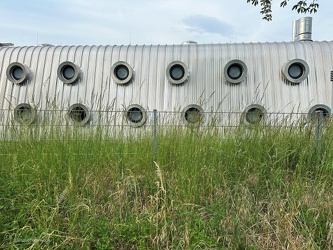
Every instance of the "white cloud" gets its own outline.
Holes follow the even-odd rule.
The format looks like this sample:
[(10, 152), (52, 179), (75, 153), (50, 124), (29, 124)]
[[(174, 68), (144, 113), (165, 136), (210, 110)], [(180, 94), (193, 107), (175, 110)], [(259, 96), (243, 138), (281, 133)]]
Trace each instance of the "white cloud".
[[(31, 0), (27, 1), (21, 0), (3, 0), (0, 10), (0, 26), (1, 42), (12, 42), (18, 45), (36, 45), (38, 35), (38, 43), (67, 44), (112, 44), (178, 44), (186, 40), (194, 40), (200, 43), (287, 41), (291, 40), (292, 21), (303, 16), (291, 11), (291, 4), (283, 9), (278, 6), (278, 0), (273, 7), (273, 22), (267, 22), (261, 19), (260, 8), (252, 6), (244, 0), (225, 1), (221, 0), (170, 0), (166, 1), (160, 0), (46, 0)], [(330, 11), (333, 6), (333, 1), (322, 1), (318, 13), (314, 17), (313, 31), (315, 40), (320, 39), (333, 40), (330, 32), (333, 22)]]
[(188, 26), (188, 30), (191, 32), (196, 32), (202, 34), (202, 33), (217, 34), (224, 36), (228, 36), (232, 34), (232, 27), (228, 24), (216, 18), (208, 16), (202, 15), (192, 15), (183, 19), (184, 24)]

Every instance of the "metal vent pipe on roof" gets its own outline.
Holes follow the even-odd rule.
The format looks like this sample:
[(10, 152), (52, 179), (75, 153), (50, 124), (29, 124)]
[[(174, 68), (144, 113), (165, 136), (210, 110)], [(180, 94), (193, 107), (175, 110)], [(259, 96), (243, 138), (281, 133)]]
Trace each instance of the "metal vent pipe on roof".
[(313, 41), (312, 38), (312, 17), (304, 17), (297, 20), (293, 21), (293, 40), (294, 42), (299, 41)]
[(190, 41), (185, 41), (181, 44), (184, 45), (196, 45), (197, 43), (197, 42), (189, 40)]
[(0, 47), (3, 46), (12, 46), (15, 44), (11, 43), (0, 43)]
[(54, 46), (54, 45), (48, 43), (42, 43), (44, 44), (39, 44), (37, 45), (41, 47)]

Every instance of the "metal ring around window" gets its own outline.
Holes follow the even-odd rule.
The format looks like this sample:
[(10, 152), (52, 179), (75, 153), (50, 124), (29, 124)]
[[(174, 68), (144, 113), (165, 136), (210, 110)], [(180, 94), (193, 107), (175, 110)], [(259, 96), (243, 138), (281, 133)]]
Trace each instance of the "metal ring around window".
[(76, 81), (78, 80), (80, 73), (80, 68), (75, 64), (71, 62), (67, 61), (65, 61), (59, 65), (57, 72), (58, 77), (63, 83), (68, 84), (72, 84)]
[(224, 70), (224, 77), (226, 81), (233, 84), (237, 84), (241, 82), (246, 78), (248, 70), (246, 65), (243, 61), (239, 60), (231, 60), (225, 65)]
[(181, 114), (181, 118), (185, 123), (189, 125), (192, 124), (201, 124), (204, 120), (204, 111), (201, 106), (194, 104), (189, 104), (191, 105), (187, 105), (182, 111)]
[(20, 63), (16, 62), (12, 63), (7, 67), (6, 75), (8, 80), (16, 84), (21, 84), (25, 82), (27, 80), (30, 73), (30, 71), (28, 67)]
[(145, 109), (141, 106), (136, 104), (131, 104), (133, 105), (130, 105), (126, 108), (125, 115), (126, 120), (128, 121), (131, 127), (140, 127), (144, 125), (146, 123), (147, 119), (147, 113)]
[(282, 73), (286, 80), (287, 80), (292, 83), (300, 83), (305, 80), (308, 76), (309, 72), (309, 67), (307, 63), (304, 60), (300, 59), (294, 59), (285, 63), (282, 68)]
[(115, 82), (119, 85), (123, 85), (129, 83), (131, 80), (133, 76), (133, 70), (131, 66), (127, 63), (122, 61), (119, 61), (112, 65), (111, 70), (112, 77)]
[(183, 62), (179, 61), (175, 61), (171, 63), (170, 63), (167, 68), (166, 71), (166, 75), (169, 82), (173, 84), (178, 85), (183, 83), (188, 80), (189, 75), (189, 71), (188, 68)]
[(322, 113), (322, 118), (326, 118), (330, 117), (331, 112), (331, 108), (330, 108), (326, 105), (322, 104), (318, 104), (313, 106), (309, 109), (309, 110), (307, 114), (307, 118), (308, 122), (312, 122), (316, 120), (316, 118), (319, 118), (320, 114), (321, 111)]
[(14, 110), (14, 120), (18, 123), (24, 125), (29, 125), (35, 122), (37, 114), (36, 108), (32, 105), (27, 103), (22, 103), (18, 105), (17, 105), (15, 109)]
[(83, 126), (87, 124), (89, 121), (91, 117), (91, 113), (89, 108), (82, 104), (77, 103), (72, 105), (71, 105), (69, 109), (67, 114), (69, 121), (73, 123), (75, 125)]
[(267, 113), (266, 109), (262, 106), (258, 104), (252, 104), (248, 106), (244, 109), (244, 110), (241, 117), (241, 123), (248, 125), (258, 124), (262, 122), (266, 119)]

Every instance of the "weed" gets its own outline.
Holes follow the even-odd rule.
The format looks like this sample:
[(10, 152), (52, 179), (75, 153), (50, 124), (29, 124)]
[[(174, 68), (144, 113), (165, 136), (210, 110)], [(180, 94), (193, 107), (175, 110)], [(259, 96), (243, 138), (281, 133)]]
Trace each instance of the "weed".
[(0, 248), (111, 249), (228, 249), (333, 248), (332, 220), (333, 194), (331, 189), (333, 158), (331, 151), (333, 145), (332, 128), (327, 123), (321, 132), (320, 149), (312, 127), (300, 126), (289, 127), (256, 125), (249, 127), (242, 126), (225, 128), (190, 126), (159, 126), (157, 137), (158, 147), (153, 147), (152, 131), (148, 126), (141, 131), (126, 127), (108, 134), (104, 128), (57, 127), (54, 123), (52, 129), (45, 130), (35, 127), (15, 127), (5, 131), (9, 137), (3, 135), (0, 144), (1, 151), (0, 180)]

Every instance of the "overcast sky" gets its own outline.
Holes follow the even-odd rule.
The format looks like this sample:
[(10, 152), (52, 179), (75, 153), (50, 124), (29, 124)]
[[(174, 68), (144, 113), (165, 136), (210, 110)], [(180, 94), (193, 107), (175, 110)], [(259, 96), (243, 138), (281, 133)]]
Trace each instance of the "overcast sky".
[[(305, 16), (291, 11), (292, 4), (298, 0), (292, 1), (286, 8), (279, 8), (279, 1), (274, 1), (273, 12), (273, 21), (269, 22), (262, 20), (259, 6), (255, 7), (246, 3), (246, 0), (42, 0), (1, 0), (0, 11), (0, 42), (10, 42), (18, 46), (48, 43), (55, 45), (109, 45), (148, 44), (179, 44), (190, 39), (199, 43), (259, 42), (276, 41), (291, 41), (292, 27), (292, 21)], [(319, 0), (320, 7), (318, 13), (311, 15), (313, 19), (313, 41), (333, 40), (332, 28), (333, 24), (333, 0)]]

